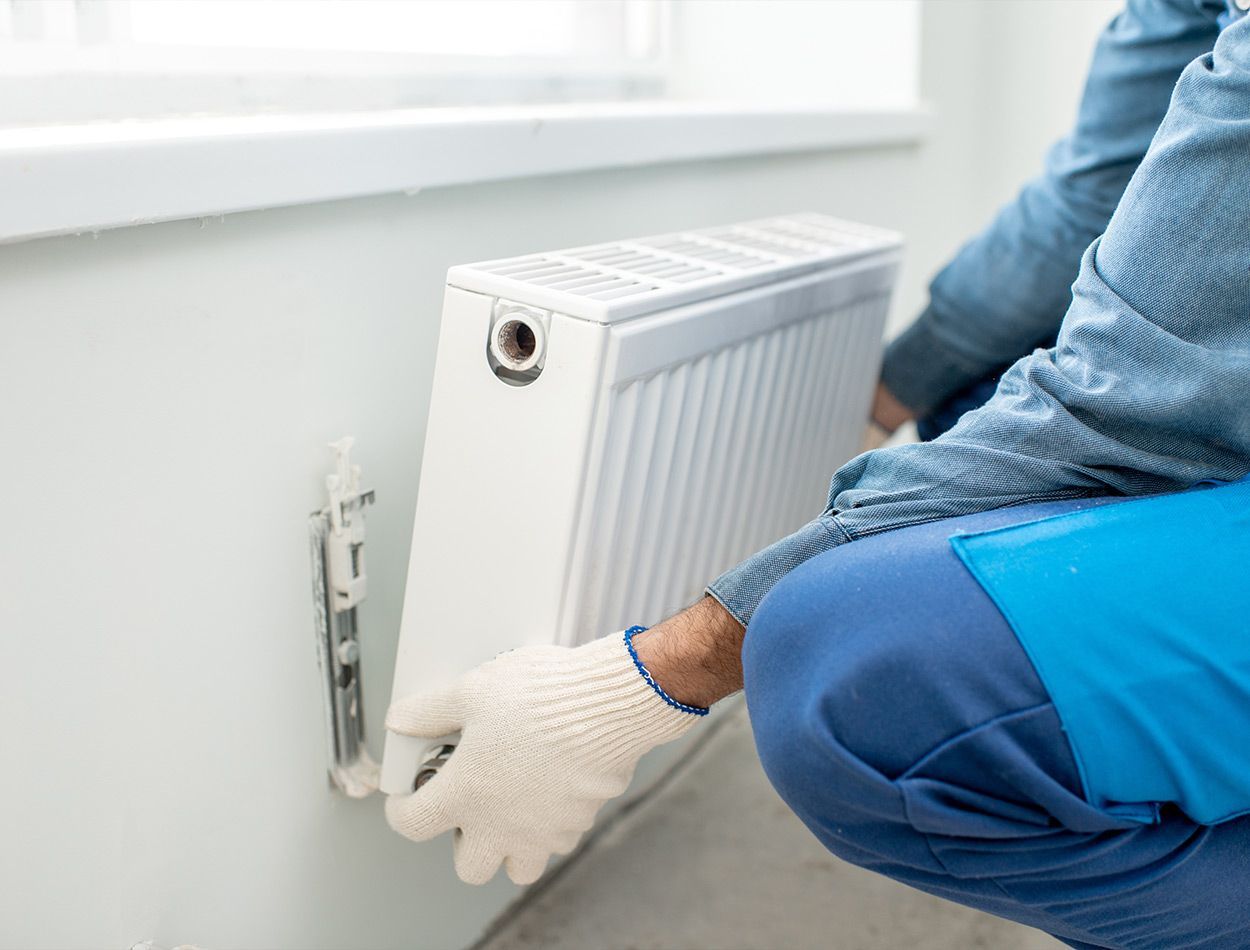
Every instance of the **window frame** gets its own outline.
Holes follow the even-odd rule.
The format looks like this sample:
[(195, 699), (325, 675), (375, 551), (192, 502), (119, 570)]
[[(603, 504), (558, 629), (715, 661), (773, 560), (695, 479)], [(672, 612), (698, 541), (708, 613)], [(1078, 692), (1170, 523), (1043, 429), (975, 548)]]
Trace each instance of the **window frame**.
[(910, 148), (926, 139), (933, 119), (924, 106), (872, 111), (649, 102), (559, 106), (413, 110), (335, 115), (216, 117), (0, 130), (0, 193), (10, 196), (0, 217), (0, 244), (36, 238), (385, 194), (414, 194), (424, 189), (559, 174), (725, 158), (871, 148)]

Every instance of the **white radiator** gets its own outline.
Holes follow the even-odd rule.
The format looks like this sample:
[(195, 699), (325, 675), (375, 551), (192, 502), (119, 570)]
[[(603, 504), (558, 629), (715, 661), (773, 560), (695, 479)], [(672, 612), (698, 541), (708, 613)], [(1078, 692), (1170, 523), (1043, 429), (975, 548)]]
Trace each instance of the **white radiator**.
[[(742, 224), (453, 267), (448, 276), (394, 683), (394, 697), (442, 684), (504, 650), (531, 643), (575, 644), (636, 623), (652, 624), (691, 601), (722, 571), (811, 519), (822, 507), (832, 471), (857, 452), (879, 363), (883, 323), (902, 248), (896, 234), (819, 215), (799, 214)], [(388, 733), (381, 783), (385, 792), (411, 791), (419, 766), (441, 746)]]

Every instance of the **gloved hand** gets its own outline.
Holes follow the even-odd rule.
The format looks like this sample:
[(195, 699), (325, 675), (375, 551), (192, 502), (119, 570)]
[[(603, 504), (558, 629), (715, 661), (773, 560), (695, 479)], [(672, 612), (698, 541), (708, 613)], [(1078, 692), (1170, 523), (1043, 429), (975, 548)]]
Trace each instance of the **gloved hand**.
[(673, 701), (654, 684), (628, 644), (632, 629), (573, 648), (550, 646), (526, 647), (501, 655), (466, 674), (459, 682), (444, 691), (405, 698), (391, 706), (385, 726), (397, 733), (434, 739), (459, 730), (461, 739), (450, 759), (416, 793), (388, 797), (385, 813), (393, 829), (418, 842), (455, 828), (454, 859), (457, 873), (466, 883), (483, 884), (492, 878), (502, 862), (514, 883), (527, 885), (541, 876), (552, 854), (568, 854), (591, 825), (602, 804), (625, 791), (640, 757), (653, 747), (681, 736), (707, 711)]

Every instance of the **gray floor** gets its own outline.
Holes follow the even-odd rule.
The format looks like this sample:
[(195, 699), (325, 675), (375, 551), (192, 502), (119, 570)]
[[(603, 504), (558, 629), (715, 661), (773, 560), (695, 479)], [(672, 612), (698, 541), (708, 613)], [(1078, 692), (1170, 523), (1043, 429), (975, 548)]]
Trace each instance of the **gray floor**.
[(824, 950), (972, 950), (1051, 950), (1062, 946), (1046, 936), (927, 896), (846, 864), (830, 856), (787, 809), (768, 784), (755, 757), (745, 712), (738, 708), (680, 771), (640, 805), (609, 824), (581, 853), (526, 895), (478, 950), (801, 950), (808, 947)]

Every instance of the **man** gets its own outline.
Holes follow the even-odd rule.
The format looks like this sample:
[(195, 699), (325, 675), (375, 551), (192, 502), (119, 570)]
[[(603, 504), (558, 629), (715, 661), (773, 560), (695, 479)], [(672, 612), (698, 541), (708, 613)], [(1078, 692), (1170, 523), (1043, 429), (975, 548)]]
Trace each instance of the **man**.
[(502, 863), (517, 883), (537, 879), (552, 854), (570, 851), (603, 802), (623, 790), (643, 752), (690, 729), (711, 704), (743, 687), (763, 765), (779, 793), (832, 852), (921, 889), (1047, 930), (1073, 947), (1250, 948), (1250, 743), (1250, 481), (1250, 342), (1250, 20), (1233, 0), (1133, 0), (1100, 38), (1075, 130), (1050, 152), (1045, 171), (934, 279), (929, 308), (888, 350), (874, 416), (889, 429), (913, 414), (931, 441), (865, 453), (835, 473), (826, 512), (713, 582), (701, 602), (650, 630), (634, 629), (575, 648), (525, 648), (494, 659), (443, 692), (397, 702), (386, 723), (395, 731), (432, 737), (460, 729), (464, 738), (446, 767), (418, 792), (387, 801), (392, 826), (416, 840), (455, 828), (455, 867), (466, 881), (488, 880)]

